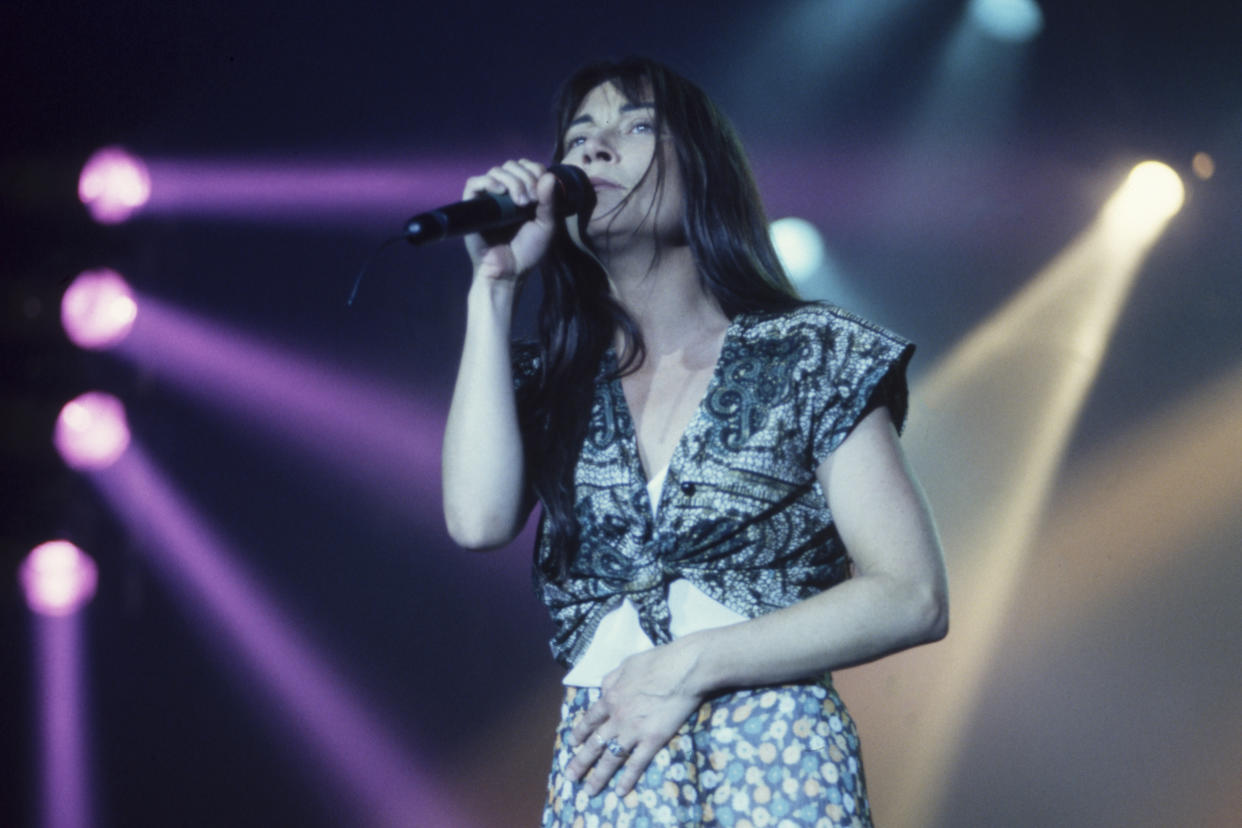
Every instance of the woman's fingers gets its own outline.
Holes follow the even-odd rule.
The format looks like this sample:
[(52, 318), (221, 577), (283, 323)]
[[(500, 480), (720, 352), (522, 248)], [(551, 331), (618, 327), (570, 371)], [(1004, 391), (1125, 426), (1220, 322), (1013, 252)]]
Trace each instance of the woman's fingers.
[(524, 204), (535, 203), (538, 199), (538, 181), (545, 171), (543, 166), (527, 159), (521, 159), (514, 161), (506, 162), (503, 169), (519, 183), (519, 189), (509, 191), (517, 203)]
[(597, 732), (590, 737), (580, 742), (576, 742), (579, 746), (566, 769), (566, 773), (571, 780), (576, 781), (582, 779), (593, 766), (604, 752), (607, 744), (607, 739)]
[(584, 745), (596, 731), (611, 715), (606, 699), (600, 698), (590, 705), (580, 718), (571, 731), (571, 737), (573, 745)]
[(466, 236), (465, 243), (476, 272), (490, 279), (511, 279), (530, 269), (545, 253), (553, 231), (551, 206), (554, 181), (543, 165), (528, 159), (514, 159), (492, 168), (485, 174), (468, 178), (463, 191), (463, 199), (471, 199), (487, 193), (498, 194), (506, 193), (519, 207), (538, 203), (535, 221), (528, 222), (509, 236), (507, 242), (497, 242), (495, 235), (484, 239), (484, 234), (474, 233)]
[(578, 747), (567, 769), (569, 777), (576, 781), (583, 777), (605, 751), (608, 741), (599, 728), (608, 720), (608, 711), (606, 703), (601, 699), (588, 707), (571, 731), (570, 738), (571, 744)]
[(616, 737), (591, 740), (603, 743), (598, 756), (585, 780), (588, 793), (593, 796), (601, 791), (621, 766), (625, 764), (633, 750), (627, 747)]
[(631, 791), (646, 768), (665, 740), (658, 738), (650, 738), (644, 742), (630, 732), (634, 728), (621, 726), (621, 721), (613, 719), (611, 707), (606, 697), (601, 697), (586, 710), (571, 732), (571, 743), (579, 746), (566, 771), (570, 779), (585, 782), (588, 793), (593, 796), (603, 789), (615, 775), (618, 795), (623, 795)]
[(645, 743), (641, 741), (633, 747), (623, 764), (616, 773), (615, 789), (618, 796), (624, 796), (633, 790), (645, 770), (662, 746), (657, 743)]
[(702, 704), (702, 696), (680, 690), (674, 677), (685, 671), (677, 665), (684, 657), (675, 642), (628, 657), (601, 681), (600, 696), (584, 712), (570, 733), (570, 742), (578, 748), (566, 769), (570, 779), (582, 781), (592, 796), (612, 781), (616, 792), (622, 796), (633, 790), (652, 760)]
[[(580, 745), (566, 771), (570, 779), (585, 782), (588, 793), (593, 796), (601, 791), (620, 768), (627, 765), (635, 751), (618, 736), (606, 736), (601, 730), (597, 730)], [(625, 778), (633, 778), (625, 792), (631, 788), (656, 751), (651, 751), (636, 769)]]
[(509, 160), (492, 168), (485, 175), (470, 177), (463, 191), (463, 198), (470, 199), (486, 192), (495, 193), (508, 193), (516, 204), (529, 204), (537, 200), (536, 185), (539, 178), (546, 169), (542, 165), (527, 159)]
[(554, 206), (558, 184), (557, 177), (543, 169), (536, 182), (535, 191), (538, 206), (536, 214), (536, 220), (550, 225), (555, 221)]
[(513, 162), (507, 162), (504, 166), (496, 167), (489, 171), (489, 176), (494, 180), (502, 185), (503, 191), (507, 193), (514, 203), (521, 205), (530, 203), (531, 199), (528, 193), (528, 183), (522, 174), (523, 170)]
[(659, 741), (655, 740), (628, 745), (622, 736), (607, 737), (600, 731), (596, 731), (580, 747), (567, 769), (567, 776), (576, 781), (583, 781), (589, 794), (593, 796), (605, 788), (611, 778), (616, 777), (615, 788), (618, 795), (623, 796), (632, 790), (662, 745)]

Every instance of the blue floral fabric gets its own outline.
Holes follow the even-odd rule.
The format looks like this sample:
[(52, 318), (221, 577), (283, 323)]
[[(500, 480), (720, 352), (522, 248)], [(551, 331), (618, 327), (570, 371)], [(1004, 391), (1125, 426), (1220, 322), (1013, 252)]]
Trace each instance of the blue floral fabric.
[(588, 796), (584, 784), (570, 781), (564, 773), (575, 751), (567, 740), (575, 721), (599, 696), (598, 688), (566, 688), (542, 824), (543, 828), (766, 828), (838, 827), (863, 828), (871, 824), (856, 728), (829, 680), (729, 692), (706, 701), (655, 756), (633, 791), (620, 798), (614, 790), (615, 777), (596, 797)]

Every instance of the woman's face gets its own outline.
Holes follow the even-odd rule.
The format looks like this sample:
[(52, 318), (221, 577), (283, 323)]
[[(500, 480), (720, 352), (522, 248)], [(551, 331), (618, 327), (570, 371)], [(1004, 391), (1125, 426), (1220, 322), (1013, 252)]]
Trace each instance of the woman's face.
[[(666, 130), (658, 141), (656, 135), (656, 111), (651, 100), (630, 101), (612, 82), (595, 87), (583, 100), (565, 134), (563, 162), (576, 165), (584, 170), (594, 185), (597, 201), (588, 229), (592, 237), (645, 232), (654, 234), (667, 242), (681, 238), (684, 200), (681, 178), (672, 141)], [(664, 154), (664, 185), (657, 189), (656, 151)]]

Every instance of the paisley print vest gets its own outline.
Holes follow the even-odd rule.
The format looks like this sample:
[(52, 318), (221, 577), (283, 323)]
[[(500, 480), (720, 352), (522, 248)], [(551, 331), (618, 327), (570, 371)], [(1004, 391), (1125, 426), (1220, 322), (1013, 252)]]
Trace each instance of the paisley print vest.
[[(588, 644), (599, 621), (627, 597), (635, 604), (642, 628), (656, 645), (670, 641), (667, 584), (682, 577), (728, 608), (752, 618), (807, 598), (850, 577), (850, 562), (815, 474), (818, 467), (872, 408), (886, 406), (899, 430), (904, 425), (907, 403), (905, 370), (915, 347), (901, 337), (838, 308), (817, 302), (783, 313), (738, 315), (729, 325), (709, 388), (673, 453), (654, 517), (651, 510), (633, 428), (611, 350), (605, 353), (597, 377), (587, 433), (575, 469), (575, 513), (579, 526), (579, 546), (567, 577), (554, 580), (534, 566), (535, 589), (556, 623), (551, 649), (558, 661), (570, 667)], [(518, 347), (514, 359), (515, 385), (533, 380), (539, 367), (532, 347)], [(539, 532), (535, 563), (550, 556), (550, 533)]]

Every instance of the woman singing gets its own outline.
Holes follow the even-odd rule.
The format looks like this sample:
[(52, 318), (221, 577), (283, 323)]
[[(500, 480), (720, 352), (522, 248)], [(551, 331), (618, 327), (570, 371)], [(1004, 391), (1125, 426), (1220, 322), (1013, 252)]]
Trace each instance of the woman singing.
[[(893, 333), (832, 306), (799, 300), (781, 269), (743, 150), (731, 127), (701, 90), (660, 63), (631, 59), (585, 67), (566, 81), (557, 100), (556, 162), (580, 166), (592, 181), (597, 202), (591, 215), (558, 221), (553, 212), (555, 180), (540, 163), (514, 159), (467, 181), (464, 196), (505, 192), (519, 204), (537, 204), (535, 217), (507, 238), (469, 236), (466, 244), (474, 269), (463, 352), (445, 436), (443, 477), (446, 520), (453, 539), (470, 549), (503, 546), (519, 532), (536, 500), (543, 506), (534, 567), (536, 586), (555, 623), (552, 653), (568, 669), (543, 826), (870, 825), (870, 816), (856, 728), (831, 683), (830, 672), (943, 637), (947, 630), (946, 576), (934, 524), (896, 438), (906, 413), (905, 370), (914, 346)], [(533, 271), (543, 279), (537, 341), (513, 345), (509, 334), (516, 291)]]

